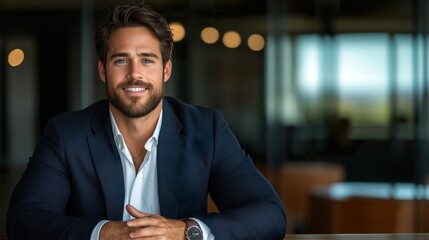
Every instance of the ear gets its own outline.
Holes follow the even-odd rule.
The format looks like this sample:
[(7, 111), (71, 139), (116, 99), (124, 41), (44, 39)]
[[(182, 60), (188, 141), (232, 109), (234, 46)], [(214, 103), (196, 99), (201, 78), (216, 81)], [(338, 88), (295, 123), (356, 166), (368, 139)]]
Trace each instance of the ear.
[(101, 81), (106, 82), (106, 73), (104, 65), (100, 59), (98, 62), (98, 73), (101, 80)]
[(164, 82), (167, 82), (171, 76), (172, 70), (172, 63), (171, 59), (167, 61), (165, 66), (164, 69)]

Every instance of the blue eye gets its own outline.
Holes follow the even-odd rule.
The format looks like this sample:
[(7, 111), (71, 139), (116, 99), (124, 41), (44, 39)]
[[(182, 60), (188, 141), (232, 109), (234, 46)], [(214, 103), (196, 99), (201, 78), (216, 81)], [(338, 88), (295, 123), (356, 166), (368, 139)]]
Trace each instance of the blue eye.
[(119, 59), (115, 62), (118, 64), (125, 64), (127, 61), (123, 59)]
[(153, 63), (154, 62), (150, 59), (144, 59), (143, 62), (147, 64)]

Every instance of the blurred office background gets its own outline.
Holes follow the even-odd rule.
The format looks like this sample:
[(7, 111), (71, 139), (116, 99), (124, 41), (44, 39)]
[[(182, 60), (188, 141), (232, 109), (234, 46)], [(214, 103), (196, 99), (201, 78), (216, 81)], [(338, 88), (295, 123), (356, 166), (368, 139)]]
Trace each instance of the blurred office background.
[[(151, 6), (166, 16), (176, 36), (173, 60), (173, 76), (166, 86), (166, 93), (191, 103), (220, 109), (246, 151), (253, 157), (255, 164), (272, 183), (282, 199), (289, 217), (288, 233), (427, 232), (429, 228), (429, 207), (426, 203), (429, 164), (428, 93), (429, 82), (428, 61), (428, 1), (422, 0), (146, 0)], [(4, 218), (11, 190), (19, 177), (48, 119), (58, 113), (83, 108), (104, 97), (104, 86), (98, 79), (93, 42), (93, 33), (106, 9), (122, 1), (114, 0), (1, 0), (0, 8), (0, 235), (4, 234)]]

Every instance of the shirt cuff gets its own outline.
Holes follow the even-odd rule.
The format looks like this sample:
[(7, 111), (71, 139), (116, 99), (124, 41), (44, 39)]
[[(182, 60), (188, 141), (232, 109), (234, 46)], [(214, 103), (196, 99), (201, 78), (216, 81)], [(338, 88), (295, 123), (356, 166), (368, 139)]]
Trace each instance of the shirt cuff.
[(98, 240), (99, 238), (99, 236), (101, 229), (105, 223), (110, 222), (107, 220), (103, 220), (99, 222), (94, 228), (91, 234), (91, 236), (90, 240)]
[(201, 229), (203, 232), (203, 240), (214, 240), (215, 238), (215, 236), (211, 233), (211, 229), (204, 223), (200, 220), (195, 218), (190, 218), (196, 221), (199, 225)]

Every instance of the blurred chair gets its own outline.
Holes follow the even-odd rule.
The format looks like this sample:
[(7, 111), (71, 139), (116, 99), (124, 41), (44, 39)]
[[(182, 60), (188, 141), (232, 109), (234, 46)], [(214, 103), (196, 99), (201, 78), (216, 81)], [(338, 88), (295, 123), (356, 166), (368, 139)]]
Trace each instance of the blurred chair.
[(214, 212), (218, 212), (218, 209), (216, 205), (213, 201), (209, 193), (208, 196), (208, 209), (207, 209), (209, 213)]
[(285, 207), (288, 220), (288, 226), (287, 233), (305, 233), (305, 227), (306, 217), (308, 214), (308, 210), (310, 198), (310, 191), (313, 187), (321, 185), (327, 185), (343, 181), (344, 177), (344, 172), (343, 167), (337, 164), (322, 163), (316, 162), (306, 162), (302, 163), (294, 162), (285, 162), (279, 169), (275, 170), (273, 175), (269, 178), (273, 183)]

